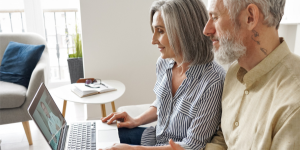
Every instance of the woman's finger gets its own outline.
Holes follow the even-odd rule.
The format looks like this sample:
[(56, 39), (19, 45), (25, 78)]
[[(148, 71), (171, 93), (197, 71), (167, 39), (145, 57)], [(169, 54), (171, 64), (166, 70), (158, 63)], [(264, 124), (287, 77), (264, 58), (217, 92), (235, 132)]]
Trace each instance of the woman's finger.
[(114, 114), (107, 122), (107, 124), (111, 124), (113, 121), (118, 120), (124, 118), (125, 118), (125, 114), (123, 113), (119, 114)]
[(104, 122), (108, 122), (106, 121), (108, 120), (116, 113), (111, 113), (111, 114), (101, 119), (103, 123)]
[(131, 128), (130, 125), (130, 123), (128, 122), (121, 122), (117, 124), (117, 127), (119, 128), (128, 127), (126, 128)]

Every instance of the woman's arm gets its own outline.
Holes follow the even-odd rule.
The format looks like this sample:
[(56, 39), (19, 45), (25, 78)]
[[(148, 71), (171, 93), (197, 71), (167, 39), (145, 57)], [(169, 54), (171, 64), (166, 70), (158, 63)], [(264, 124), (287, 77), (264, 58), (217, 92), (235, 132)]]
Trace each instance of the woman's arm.
[(125, 112), (118, 112), (112, 113), (106, 117), (102, 118), (102, 122), (107, 122), (107, 124), (109, 124), (113, 123), (113, 121), (117, 120), (121, 122), (117, 124), (118, 128), (122, 127), (131, 128), (137, 127), (137, 126), (149, 123), (157, 120), (157, 108), (155, 107), (150, 107), (148, 110), (139, 116), (135, 118), (133, 118), (130, 116)]
[(157, 108), (153, 106), (152, 105), (149, 109), (139, 116), (134, 119), (137, 120), (138, 124), (138, 126), (141, 125), (147, 124), (153, 122), (157, 120)]

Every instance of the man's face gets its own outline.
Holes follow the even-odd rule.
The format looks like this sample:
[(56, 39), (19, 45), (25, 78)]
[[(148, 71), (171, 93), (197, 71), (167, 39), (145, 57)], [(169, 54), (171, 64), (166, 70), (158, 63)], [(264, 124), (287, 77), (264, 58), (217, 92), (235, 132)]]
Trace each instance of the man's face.
[(215, 53), (215, 57), (219, 62), (223, 64), (227, 64), (232, 62), (238, 59), (243, 55), (244, 55), (246, 51), (246, 47), (243, 45), (241, 35), (239, 32), (239, 29), (237, 25), (231, 20), (227, 10), (224, 6), (222, 0), (212, 0), (211, 5), (209, 11), (209, 20), (207, 23), (203, 32), (206, 36), (209, 36), (213, 43), (213, 52)]

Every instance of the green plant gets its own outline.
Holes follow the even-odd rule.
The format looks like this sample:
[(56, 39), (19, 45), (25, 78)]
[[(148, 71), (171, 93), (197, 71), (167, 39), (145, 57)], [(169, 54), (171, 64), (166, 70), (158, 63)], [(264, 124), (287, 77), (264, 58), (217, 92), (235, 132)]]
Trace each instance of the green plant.
[(68, 49), (68, 54), (69, 58), (82, 58), (82, 42), (80, 34), (78, 33), (78, 29), (76, 24), (76, 33), (74, 37), (73, 35), (73, 41), (75, 46), (73, 47), (72, 48), (73, 53), (71, 54), (70, 55), (69, 51)]

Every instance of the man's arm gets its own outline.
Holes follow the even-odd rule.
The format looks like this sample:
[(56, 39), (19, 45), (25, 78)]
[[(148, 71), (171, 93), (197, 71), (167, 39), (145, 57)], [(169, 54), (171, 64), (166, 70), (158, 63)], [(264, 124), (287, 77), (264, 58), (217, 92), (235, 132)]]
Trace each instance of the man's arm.
[(296, 111), (291, 114), (283, 124), (280, 129), (276, 132), (273, 138), (271, 146), (271, 150), (295, 150), (300, 148), (300, 109), (299, 107)]

